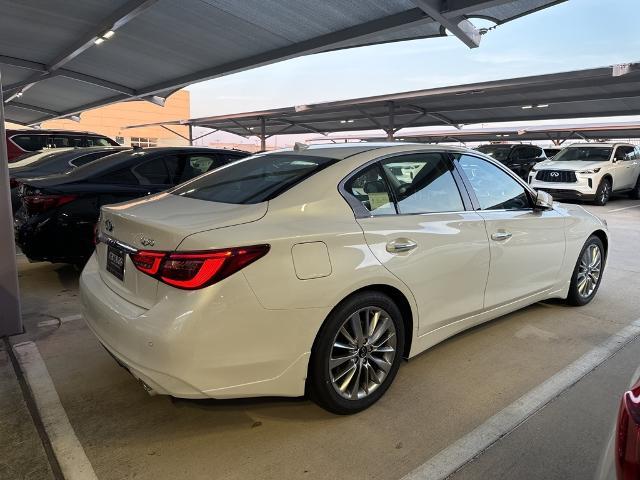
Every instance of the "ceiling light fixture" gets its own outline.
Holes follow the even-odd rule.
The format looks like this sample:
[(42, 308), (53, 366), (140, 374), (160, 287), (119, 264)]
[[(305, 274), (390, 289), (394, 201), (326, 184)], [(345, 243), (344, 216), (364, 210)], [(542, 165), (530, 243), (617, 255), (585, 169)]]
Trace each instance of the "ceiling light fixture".
[(523, 109), (529, 109), (533, 108), (533, 105), (526, 105), (521, 107)]
[(549, 104), (539, 104), (538, 103), (537, 108), (545, 108), (549, 107)]
[(95, 38), (94, 43), (95, 45), (99, 45), (105, 41), (105, 39), (101, 37), (100, 37), (96, 39)]

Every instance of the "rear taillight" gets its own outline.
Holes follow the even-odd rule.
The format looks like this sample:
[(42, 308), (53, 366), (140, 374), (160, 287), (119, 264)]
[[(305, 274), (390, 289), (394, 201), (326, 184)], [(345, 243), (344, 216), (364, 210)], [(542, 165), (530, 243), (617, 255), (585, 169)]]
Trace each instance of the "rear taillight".
[(41, 213), (56, 207), (69, 203), (78, 197), (74, 195), (51, 195), (35, 194), (35, 195), (22, 196), (22, 201), (25, 206), (28, 213), (32, 214)]
[(20, 186), (20, 182), (15, 179), (16, 178), (10, 178), (10, 189), (18, 188)]
[(213, 284), (235, 273), (268, 253), (270, 245), (256, 245), (254, 246), (242, 247), (200, 252), (174, 252), (140, 251), (130, 255), (131, 260), (138, 270), (176, 288), (191, 290), (205, 287)]
[(637, 480), (640, 476), (640, 380), (633, 388), (625, 393), (622, 399), (619, 412), (616, 433), (616, 468), (618, 480)]

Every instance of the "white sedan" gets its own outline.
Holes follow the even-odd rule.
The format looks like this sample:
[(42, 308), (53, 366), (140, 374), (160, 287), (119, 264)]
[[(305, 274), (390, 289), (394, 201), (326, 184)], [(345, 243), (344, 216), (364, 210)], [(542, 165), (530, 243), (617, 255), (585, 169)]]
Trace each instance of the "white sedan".
[(412, 144), (370, 143), (304, 147), (252, 156), (199, 177), (168, 192), (102, 208), (97, 249), (80, 277), (85, 321), (108, 351), (152, 392), (186, 398), (308, 395), (326, 409), (341, 414), (357, 412), (375, 403), (391, 385), (402, 358), (410, 358), (465, 329), (542, 300), (561, 297), (573, 305), (584, 305), (594, 297), (601, 281), (609, 242), (606, 224), (579, 206), (556, 204), (546, 192), (537, 193), (506, 168), (483, 154), (460, 148)]

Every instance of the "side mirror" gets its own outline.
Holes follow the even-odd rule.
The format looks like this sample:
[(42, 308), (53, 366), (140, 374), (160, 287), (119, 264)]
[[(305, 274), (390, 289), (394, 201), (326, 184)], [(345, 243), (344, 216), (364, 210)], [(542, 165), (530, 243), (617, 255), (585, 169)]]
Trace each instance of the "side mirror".
[(535, 209), (542, 210), (550, 210), (553, 206), (553, 198), (548, 192), (538, 190), (536, 195), (535, 204)]

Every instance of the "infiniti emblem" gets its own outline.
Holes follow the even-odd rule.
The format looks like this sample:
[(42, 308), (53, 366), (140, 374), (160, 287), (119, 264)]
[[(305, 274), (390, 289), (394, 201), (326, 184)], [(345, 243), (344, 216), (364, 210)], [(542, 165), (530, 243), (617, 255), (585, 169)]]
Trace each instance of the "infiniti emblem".
[(560, 173), (559, 175), (559, 172), (552, 172), (551, 171), (550, 176), (555, 177), (559, 177)]
[(140, 243), (145, 247), (154, 246), (155, 242), (153, 239), (145, 237), (141, 237), (140, 239)]
[(105, 227), (106, 231), (111, 232), (112, 232), (114, 228), (112, 223), (111, 221), (107, 219), (105, 222)]

